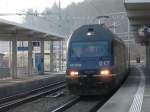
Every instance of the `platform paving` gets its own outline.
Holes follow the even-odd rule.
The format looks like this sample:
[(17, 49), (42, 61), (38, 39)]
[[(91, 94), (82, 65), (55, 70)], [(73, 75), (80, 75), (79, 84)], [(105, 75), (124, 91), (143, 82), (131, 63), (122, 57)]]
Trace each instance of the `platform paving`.
[(131, 68), (131, 71), (127, 79), (118, 91), (96, 112), (150, 112), (149, 110), (150, 110), (150, 77), (146, 74), (144, 72), (143, 68), (140, 66), (133, 66), (135, 67)]

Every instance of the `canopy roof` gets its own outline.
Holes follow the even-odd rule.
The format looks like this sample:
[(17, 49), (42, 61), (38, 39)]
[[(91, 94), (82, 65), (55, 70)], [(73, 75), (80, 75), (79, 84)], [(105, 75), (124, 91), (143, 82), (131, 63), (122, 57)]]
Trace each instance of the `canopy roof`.
[[(146, 25), (150, 25), (150, 0), (124, 0), (125, 7), (127, 11), (128, 17), (130, 21), (131, 26), (131, 30), (137, 32), (138, 32), (138, 30), (142, 27)], [(143, 37), (142, 39), (141, 37), (137, 39), (141, 41), (143, 40), (148, 39)], [(137, 36), (138, 38), (138, 35)]]
[(17, 38), (15, 39), (22, 41), (20, 40), (25, 41), (31, 40), (36, 41), (42, 40), (49, 41), (55, 41), (64, 40), (64, 37), (59, 35), (53, 34), (48, 33), (50, 32), (44, 32), (34, 28), (27, 27), (23, 25), (12, 22), (6, 20), (0, 19), (0, 40), (12, 40), (13, 38)]

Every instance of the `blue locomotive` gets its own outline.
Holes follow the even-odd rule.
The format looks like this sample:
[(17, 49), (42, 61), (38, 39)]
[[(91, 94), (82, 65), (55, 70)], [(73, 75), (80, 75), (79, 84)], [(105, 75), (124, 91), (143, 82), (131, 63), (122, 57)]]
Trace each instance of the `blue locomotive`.
[(85, 25), (75, 30), (71, 37), (69, 39), (68, 45), (67, 62), (66, 79), (69, 91), (74, 94), (79, 95), (96, 95), (108, 93), (115, 87), (117, 87), (122, 81), (125, 77), (125, 75), (128, 69), (129, 64), (128, 59), (128, 53), (125, 45), (121, 39), (120, 39), (115, 35), (107, 28), (103, 25), (95, 24), (91, 25)]

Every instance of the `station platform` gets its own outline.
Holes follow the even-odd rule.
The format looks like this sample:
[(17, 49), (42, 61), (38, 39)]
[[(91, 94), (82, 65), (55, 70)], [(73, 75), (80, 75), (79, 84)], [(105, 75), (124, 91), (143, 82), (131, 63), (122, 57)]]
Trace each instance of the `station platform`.
[(117, 92), (96, 112), (149, 112), (150, 106), (150, 76), (145, 71), (144, 73), (144, 68), (143, 68), (139, 66), (135, 66), (131, 68), (131, 71), (127, 79)]
[(34, 89), (42, 87), (57, 81), (59, 81), (65, 78), (64, 75), (64, 73), (48, 73), (50, 74), (42, 75), (37, 75), (20, 78), (14, 79), (0, 79), (0, 98), (8, 97), (11, 96), (21, 93), (30, 91)]

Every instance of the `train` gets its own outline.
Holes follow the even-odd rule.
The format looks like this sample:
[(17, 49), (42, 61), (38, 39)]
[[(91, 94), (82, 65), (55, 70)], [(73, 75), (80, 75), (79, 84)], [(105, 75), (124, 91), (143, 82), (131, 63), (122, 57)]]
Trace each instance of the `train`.
[(129, 59), (128, 50), (126, 46), (123, 41), (109, 30), (105, 25), (96, 24), (93, 24), (89, 25), (84, 25), (75, 30), (69, 39), (68, 43), (67, 54), (67, 61), (66, 78), (67, 86), (70, 92), (76, 95), (98, 95), (109, 94), (114, 88), (118, 87), (125, 78), (129, 69)]

